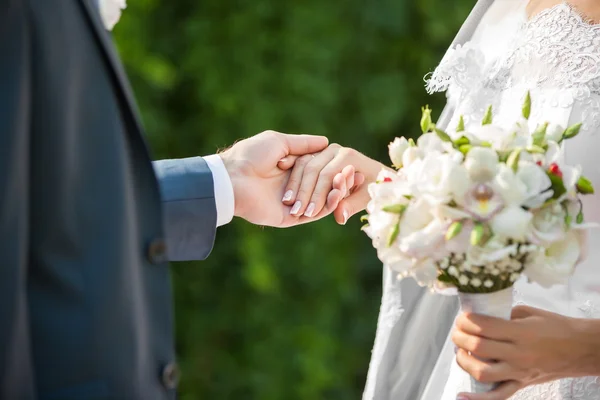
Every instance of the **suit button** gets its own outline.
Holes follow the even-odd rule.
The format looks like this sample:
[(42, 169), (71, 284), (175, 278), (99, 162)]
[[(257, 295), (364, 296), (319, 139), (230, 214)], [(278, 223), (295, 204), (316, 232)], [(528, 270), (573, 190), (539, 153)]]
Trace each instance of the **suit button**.
[(153, 264), (159, 264), (167, 262), (167, 249), (166, 242), (162, 239), (153, 239), (149, 244), (147, 250), (147, 257), (149, 262)]
[(161, 373), (161, 377), (162, 383), (166, 389), (176, 389), (179, 382), (180, 376), (180, 372), (178, 367), (176, 363), (169, 363), (164, 366)]

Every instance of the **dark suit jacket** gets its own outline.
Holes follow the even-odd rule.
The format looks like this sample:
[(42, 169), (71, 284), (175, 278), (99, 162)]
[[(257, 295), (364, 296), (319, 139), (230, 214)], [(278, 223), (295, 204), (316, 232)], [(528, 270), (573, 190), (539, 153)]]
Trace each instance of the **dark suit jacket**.
[(201, 157), (152, 163), (142, 137), (142, 129), (127, 78), (92, 0), (0, 0), (0, 400), (56, 399), (111, 399), (146, 400), (175, 398), (176, 374), (168, 260), (203, 259), (210, 252), (216, 227), (216, 214), (211, 173)]

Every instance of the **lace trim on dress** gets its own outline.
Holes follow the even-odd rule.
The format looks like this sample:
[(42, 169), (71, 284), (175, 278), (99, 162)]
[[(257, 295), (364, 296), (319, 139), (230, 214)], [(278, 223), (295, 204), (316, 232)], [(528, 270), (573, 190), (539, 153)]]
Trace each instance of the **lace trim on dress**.
[[(499, 93), (511, 89), (518, 89), (521, 96), (530, 88), (550, 89), (561, 89), (552, 106), (570, 108), (576, 101), (581, 103), (583, 112), (584, 130), (597, 131), (600, 126), (600, 25), (593, 24), (572, 6), (565, 2), (545, 10), (535, 15), (529, 21), (524, 13), (513, 34), (507, 39), (509, 51), (507, 55), (493, 56), (482, 51), (482, 47), (496, 43), (475, 43), (469, 42), (448, 51), (435, 71), (426, 77), (426, 88), (429, 93), (446, 91), (450, 102), (457, 104), (466, 101), (476, 104), (489, 104), (499, 100)], [(472, 109), (473, 117), (479, 118), (481, 110)]]

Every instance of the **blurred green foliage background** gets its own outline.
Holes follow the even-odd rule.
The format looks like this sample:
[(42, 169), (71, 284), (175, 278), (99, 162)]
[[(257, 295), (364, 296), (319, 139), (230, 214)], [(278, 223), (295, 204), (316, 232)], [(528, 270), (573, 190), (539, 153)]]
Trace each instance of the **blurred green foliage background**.
[[(434, 69), (475, 0), (348, 0), (341, 2), (318, 0), (131, 0), (114, 34), (137, 96), (155, 159), (211, 154), (237, 140), (270, 128), (284, 132), (322, 134), (343, 145), (353, 147), (374, 158), (387, 161), (387, 143), (395, 136), (417, 133), (421, 106), (427, 103), (440, 113), (444, 95), (427, 98), (422, 76)], [(209, 399), (279, 400), (311, 399), (359, 399), (364, 385), (375, 330), (381, 290), (381, 266), (356, 217), (342, 228), (330, 218), (311, 225), (284, 230), (266, 229), (238, 221), (219, 229), (213, 253), (207, 262), (172, 265), (176, 307), (177, 350), (183, 374), (179, 397), (184, 400)]]

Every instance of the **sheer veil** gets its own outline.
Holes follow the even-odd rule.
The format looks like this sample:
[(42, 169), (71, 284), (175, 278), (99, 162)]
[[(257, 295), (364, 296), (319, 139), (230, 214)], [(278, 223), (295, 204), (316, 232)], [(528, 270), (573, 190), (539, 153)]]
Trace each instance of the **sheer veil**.
[[(447, 375), (447, 367), (454, 354), (452, 345), (449, 341), (449, 333), (458, 309), (456, 298), (434, 294), (426, 289), (418, 287), (416, 283), (411, 280), (398, 281), (388, 268), (383, 268), (383, 293), (375, 342), (372, 354), (363, 400), (431, 400), (440, 398)], [(456, 46), (477, 38), (484, 29), (494, 25), (509, 15), (522, 10), (527, 1), (523, 0), (479, 0), (451, 45), (449, 52)], [(442, 127), (446, 126), (453, 113), (452, 105), (448, 104), (443, 112), (438, 123)], [(437, 385), (429, 379), (435, 371)]]

